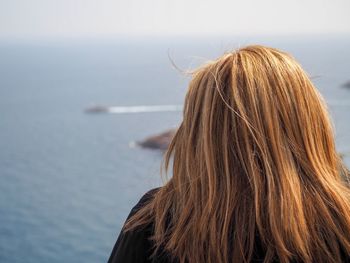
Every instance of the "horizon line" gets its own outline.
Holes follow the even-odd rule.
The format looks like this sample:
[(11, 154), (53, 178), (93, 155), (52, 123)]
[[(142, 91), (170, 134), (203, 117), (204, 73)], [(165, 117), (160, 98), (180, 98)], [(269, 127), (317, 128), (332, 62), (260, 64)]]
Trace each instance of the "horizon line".
[(92, 35), (94, 34), (78, 35), (36, 35), (32, 36), (26, 35), (10, 35), (0, 36), (0, 42), (40, 42), (38, 41), (52, 42), (56, 41), (63, 42), (72, 42), (84, 40), (99, 41), (108, 40), (106, 41), (121, 40), (152, 40), (150, 41), (159, 40), (171, 40), (175, 38), (180, 40), (191, 39), (193, 40), (198, 39), (207, 39), (216, 38), (219, 40), (227, 40), (230, 38), (241, 38), (256, 39), (263, 38), (265, 39), (278, 37), (282, 39), (295, 38), (302, 38), (306, 39), (318, 37), (337, 38), (350, 38), (350, 32), (346, 32), (342, 33), (338, 32), (334, 32), (296, 33), (280, 33), (235, 33), (231, 34), (221, 33), (217, 34), (213, 33), (203, 34), (180, 34), (176, 33), (172, 34), (100, 34)]

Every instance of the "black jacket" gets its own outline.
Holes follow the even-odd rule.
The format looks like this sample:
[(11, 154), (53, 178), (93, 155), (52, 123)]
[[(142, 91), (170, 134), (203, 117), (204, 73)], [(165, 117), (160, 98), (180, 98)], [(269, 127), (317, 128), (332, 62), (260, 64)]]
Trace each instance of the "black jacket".
[[(121, 231), (118, 237), (108, 261), (108, 263), (167, 263), (171, 262), (169, 258), (166, 254), (158, 255), (151, 260), (149, 258), (152, 252), (152, 245), (148, 238), (150, 236), (152, 229), (152, 225), (149, 225), (144, 228), (126, 232)], [(152, 196), (159, 188), (155, 188), (145, 193), (142, 197), (138, 202), (132, 209), (130, 213), (127, 218), (129, 218), (149, 200)]]
[[(168, 254), (161, 250), (156, 256), (151, 259), (150, 258), (152, 251), (152, 242), (147, 238), (152, 234), (153, 225), (151, 224), (142, 228), (136, 230), (125, 232), (121, 231), (118, 237), (108, 261), (108, 263), (177, 263), (177, 260), (171, 260)], [(132, 209), (130, 213), (127, 218), (129, 218), (149, 200), (152, 196), (159, 188), (154, 188), (143, 195), (141, 199), (138, 202)], [(262, 262), (265, 254), (260, 245), (259, 239), (257, 239), (256, 246), (254, 250), (254, 260), (251, 262)], [(350, 257), (344, 254), (343, 252), (344, 262), (350, 262)], [(326, 258), (324, 262), (328, 262)]]

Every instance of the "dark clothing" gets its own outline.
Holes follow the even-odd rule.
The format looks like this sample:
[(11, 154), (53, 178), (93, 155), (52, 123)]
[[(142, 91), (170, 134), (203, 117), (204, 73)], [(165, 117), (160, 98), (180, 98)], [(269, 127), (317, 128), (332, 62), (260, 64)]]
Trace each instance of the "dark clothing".
[[(170, 262), (165, 255), (154, 257), (151, 261), (149, 258), (152, 252), (152, 248), (151, 241), (148, 240), (152, 230), (152, 224), (139, 230), (135, 230), (124, 233), (121, 231), (108, 261), (108, 263), (168, 263)], [(152, 196), (159, 188), (155, 188), (145, 193), (139, 201), (132, 209), (130, 213), (127, 218), (128, 219), (140, 209)]]
[[(151, 224), (136, 230), (129, 231), (125, 233), (121, 231), (118, 237), (108, 261), (108, 263), (177, 263), (176, 261), (172, 261), (168, 255), (162, 251), (154, 257), (150, 259), (150, 256), (152, 252), (152, 242), (148, 238), (152, 233), (153, 229), (153, 225)], [(147, 203), (155, 192), (161, 188), (155, 188), (145, 193), (139, 201), (132, 209), (130, 213), (127, 218), (128, 219), (146, 203)], [(260, 244), (259, 238), (257, 238), (256, 245), (254, 249), (254, 256), (252, 262), (262, 262), (265, 254)], [(350, 257), (343, 253), (344, 262), (350, 262)]]

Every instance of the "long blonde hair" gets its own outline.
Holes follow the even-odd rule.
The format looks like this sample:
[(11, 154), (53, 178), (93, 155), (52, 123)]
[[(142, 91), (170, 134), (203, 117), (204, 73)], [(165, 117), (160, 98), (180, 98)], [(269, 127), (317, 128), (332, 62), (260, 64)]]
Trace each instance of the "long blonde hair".
[(299, 64), (288, 54), (273, 48), (255, 45), (227, 53), (195, 70), (186, 95), (182, 121), (164, 157), (166, 172), (172, 159), (172, 176), (147, 204), (128, 220), (123, 230), (127, 231), (153, 222), (154, 256), (161, 247), (181, 263), (220, 263), (253, 261), (258, 243), (265, 262), (279, 261), (284, 262), (298, 261), (307, 262), (341, 262), (342, 254), (350, 255), (350, 191), (347, 184), (349, 173), (335, 149), (333, 125), (328, 114), (326, 103)]

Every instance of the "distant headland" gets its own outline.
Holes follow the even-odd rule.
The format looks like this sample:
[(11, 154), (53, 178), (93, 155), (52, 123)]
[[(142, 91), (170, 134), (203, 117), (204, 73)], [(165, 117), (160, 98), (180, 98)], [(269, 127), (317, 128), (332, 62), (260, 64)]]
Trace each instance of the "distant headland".
[(136, 144), (144, 148), (156, 149), (163, 150), (163, 151), (167, 149), (174, 135), (176, 130), (175, 129), (171, 129), (169, 130), (168, 130), (159, 134), (148, 137), (143, 140), (139, 142)]
[(350, 90), (350, 80), (346, 82), (342, 85), (344, 88), (349, 88)]

